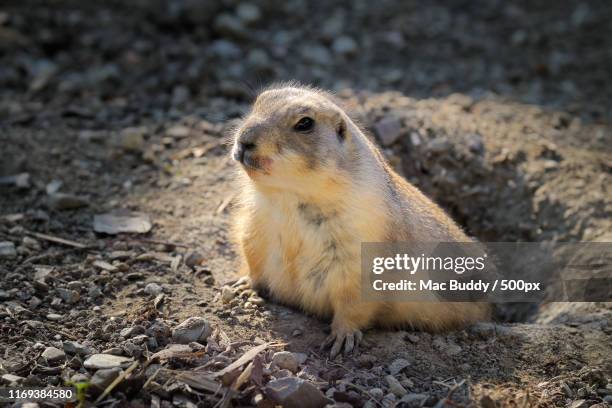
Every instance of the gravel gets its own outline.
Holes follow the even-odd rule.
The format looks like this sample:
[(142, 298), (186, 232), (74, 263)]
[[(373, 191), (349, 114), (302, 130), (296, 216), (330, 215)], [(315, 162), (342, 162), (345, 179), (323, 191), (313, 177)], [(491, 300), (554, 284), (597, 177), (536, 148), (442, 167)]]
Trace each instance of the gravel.
[(85, 368), (90, 369), (106, 369), (118, 367), (123, 367), (128, 365), (133, 359), (125, 357), (115, 355), (107, 354), (94, 354), (85, 360), (83, 364)]
[(172, 330), (172, 341), (181, 344), (188, 344), (192, 342), (205, 342), (212, 330), (207, 320), (201, 317), (191, 317), (181, 323)]

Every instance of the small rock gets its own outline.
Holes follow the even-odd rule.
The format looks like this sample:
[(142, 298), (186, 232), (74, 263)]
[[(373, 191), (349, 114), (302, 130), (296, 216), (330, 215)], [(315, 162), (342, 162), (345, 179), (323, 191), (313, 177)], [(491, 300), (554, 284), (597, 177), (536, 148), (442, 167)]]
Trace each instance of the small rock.
[(402, 397), (407, 394), (407, 391), (395, 377), (391, 375), (387, 375), (385, 378), (386, 381), (389, 386), (389, 390), (395, 395), (399, 397)]
[(144, 333), (145, 329), (141, 326), (140, 325), (136, 325), (131, 327), (125, 328), (120, 331), (120, 336), (127, 339)]
[(26, 379), (24, 377), (16, 376), (18, 375), (8, 374), (3, 374), (0, 378), (2, 381), (2, 383), (10, 385), (11, 384), (17, 384), (22, 382)]
[(158, 339), (166, 339), (171, 335), (171, 331), (167, 324), (161, 321), (155, 321), (146, 329), (145, 334), (151, 337)]
[(183, 138), (188, 137), (191, 133), (191, 129), (188, 127), (180, 125), (179, 125), (169, 128), (166, 132), (166, 134), (171, 137), (176, 138)]
[(384, 396), (382, 401), (381, 402), (382, 406), (386, 408), (387, 407), (394, 407), (396, 404), (397, 397), (392, 393), (389, 393)]
[(0, 177), (0, 185), (9, 185), (9, 186), (13, 185), (19, 188), (30, 188), (30, 173), (21, 173), (20, 174), (5, 176)]
[(47, 184), (45, 188), (47, 194), (50, 195), (57, 193), (63, 184), (64, 183), (60, 180), (53, 180)]
[(40, 243), (36, 240), (28, 236), (25, 236), (22, 241), (23, 245), (28, 248), (34, 250), (39, 250), (42, 248), (41, 247)]
[(148, 215), (141, 213), (110, 213), (106, 214), (99, 214), (94, 216), (94, 232), (103, 233), (114, 235), (121, 233), (146, 233), (150, 231), (152, 227), (151, 221)]
[(156, 296), (163, 292), (163, 289), (159, 284), (155, 283), (150, 283), (145, 286), (144, 291), (147, 294), (151, 296)]
[(119, 144), (124, 150), (129, 151), (142, 151), (145, 141), (144, 137), (147, 133), (147, 129), (143, 127), (130, 127), (122, 130), (119, 135)]
[(46, 315), (46, 317), (47, 319), (53, 321), (58, 321), (62, 319), (63, 317), (63, 315), (54, 313), (50, 313)]
[(142, 356), (143, 350), (140, 346), (130, 341), (126, 341), (122, 346), (125, 353), (126, 354), (137, 359), (141, 357)]
[(243, 24), (241, 20), (230, 14), (226, 13), (221, 13), (215, 18), (213, 26), (216, 31), (223, 36), (234, 38), (239, 40), (244, 39), (248, 37), (248, 33)]
[(236, 9), (236, 14), (239, 19), (246, 25), (251, 25), (257, 23), (261, 18), (261, 12), (258, 6), (254, 4), (250, 3), (240, 3)]
[(64, 351), (54, 347), (47, 347), (40, 356), (44, 358), (49, 365), (54, 365), (65, 360), (66, 358)]
[(235, 298), (236, 294), (236, 293), (232, 288), (228, 286), (225, 286), (222, 288), (221, 299), (223, 303), (228, 303)]
[(190, 267), (192, 267), (200, 265), (204, 262), (204, 256), (200, 253), (196, 251), (193, 251), (189, 253), (185, 259), (185, 264)]
[(172, 338), (173, 342), (181, 344), (188, 344), (192, 342), (201, 342), (205, 341), (211, 333), (211, 328), (207, 320), (201, 317), (191, 317), (181, 323), (172, 330)]
[(14, 243), (9, 241), (4, 241), (0, 242), (0, 258), (15, 258), (17, 255), (16, 249)]
[(63, 288), (57, 288), (56, 291), (58, 296), (65, 302), (69, 304), (73, 304), (79, 301), (80, 299), (80, 294), (76, 291)]
[(83, 356), (91, 354), (95, 351), (94, 350), (75, 341), (66, 341), (62, 343), (63, 350), (68, 354)]
[(471, 326), (468, 330), (471, 333), (483, 340), (487, 340), (495, 336), (495, 326), (493, 323), (485, 322), (478, 322)]
[(70, 194), (62, 193), (56, 193), (49, 195), (48, 201), (51, 208), (58, 210), (69, 210), (76, 209), (88, 206), (89, 202), (85, 198)]
[(286, 407), (318, 408), (322, 408), (329, 404), (334, 402), (329, 399), (315, 386), (311, 383), (296, 377), (286, 377), (284, 378), (276, 379), (269, 382), (264, 388), (264, 393), (272, 400), (279, 405)]
[(294, 331), (293, 329), (292, 336), (294, 337), (298, 337), (302, 335), (303, 333), (303, 331), (299, 329), (295, 329)]
[(344, 35), (336, 38), (332, 45), (332, 49), (336, 54), (347, 57), (354, 56), (358, 50), (358, 46), (356, 42), (353, 38)]
[(400, 403), (404, 403), (408, 407), (415, 407), (413, 408), (421, 407), (423, 406), (423, 402), (427, 399), (428, 399), (428, 395), (424, 394), (412, 393), (410, 393), (405, 395), (400, 399)]
[(262, 71), (267, 71), (271, 66), (271, 62), (269, 57), (265, 50), (261, 49), (254, 49), (249, 52), (247, 57), (247, 61), (250, 66), (257, 70)]
[(447, 347), (443, 349), (443, 350), (447, 355), (452, 356), (456, 355), (460, 353), (461, 353), (462, 349), (460, 346), (454, 343), (448, 343)]
[(332, 60), (331, 54), (327, 48), (321, 45), (306, 45), (301, 48), (301, 53), (303, 58), (307, 62), (324, 66), (330, 64)]
[(408, 341), (414, 344), (418, 343), (420, 339), (418, 335), (412, 334), (407, 334), (405, 337)]
[(115, 272), (117, 271), (117, 267), (105, 261), (100, 260), (96, 260), (91, 264), (96, 268), (110, 272)]
[(287, 351), (279, 351), (274, 354), (271, 360), (272, 364), (282, 369), (287, 369), (293, 373), (297, 372), (299, 366), (298, 361), (294, 353)]
[(395, 375), (399, 373), (411, 364), (407, 361), (408, 360), (401, 358), (399, 358), (395, 360), (389, 365), (389, 371), (391, 375)]
[(577, 400), (572, 402), (569, 406), (569, 408), (588, 408), (589, 406), (589, 405), (587, 401), (583, 399), (579, 400)]
[(385, 118), (378, 122), (374, 126), (374, 131), (383, 146), (387, 147), (391, 145), (396, 142), (401, 135), (402, 128), (399, 120), (391, 117), (392, 118)]
[(112, 367), (114, 368), (101, 369), (97, 371), (92, 377), (90, 381), (90, 385), (100, 391), (104, 390), (121, 374), (123, 370), (119, 367)]
[(106, 131), (92, 130), (85, 129), (80, 131), (78, 135), (79, 140), (84, 142), (101, 143), (107, 139), (107, 135)]
[(372, 368), (375, 363), (377, 362), (377, 358), (375, 356), (368, 354), (360, 354), (357, 358), (357, 362), (360, 368)]
[(242, 51), (237, 45), (230, 41), (224, 39), (220, 39), (213, 42), (209, 48), (209, 52), (215, 56), (224, 59), (236, 59), (242, 57)]
[(384, 397), (384, 392), (382, 389), (378, 388), (371, 388), (369, 391), (370, 396), (377, 400), (379, 400)]
[(108, 354), (94, 354), (84, 361), (84, 367), (88, 369), (105, 369), (119, 367), (127, 365), (133, 361), (133, 359), (125, 357)]

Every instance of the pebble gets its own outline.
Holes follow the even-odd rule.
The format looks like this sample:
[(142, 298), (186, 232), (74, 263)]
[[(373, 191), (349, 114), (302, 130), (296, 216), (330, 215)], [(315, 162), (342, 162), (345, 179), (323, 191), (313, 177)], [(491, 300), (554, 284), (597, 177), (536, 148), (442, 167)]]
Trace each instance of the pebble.
[(389, 387), (389, 390), (395, 395), (399, 397), (402, 397), (407, 394), (407, 391), (395, 377), (391, 375), (386, 375), (385, 379)]
[(3, 374), (0, 378), (1, 379), (3, 383), (9, 384), (15, 384), (23, 382), (26, 378), (18, 376), (17, 375), (9, 374)]
[(108, 354), (94, 354), (84, 361), (84, 367), (88, 369), (105, 369), (119, 367), (127, 365), (133, 361), (133, 359), (125, 357)]
[(356, 55), (358, 50), (358, 46), (355, 40), (348, 36), (340, 36), (334, 40), (332, 46), (332, 50), (337, 54), (342, 56), (349, 57)]
[(90, 381), (90, 385), (100, 391), (105, 389), (121, 374), (123, 370), (119, 367), (112, 367), (114, 368), (101, 369), (97, 371), (92, 377)]
[(223, 286), (221, 294), (221, 298), (222, 302), (227, 304), (228, 303), (236, 297), (236, 293), (232, 288), (228, 286)]
[(589, 406), (589, 405), (587, 401), (583, 399), (579, 400), (577, 400), (572, 402), (569, 406), (569, 408), (588, 408)]
[(236, 59), (242, 57), (242, 50), (237, 45), (230, 41), (224, 39), (220, 39), (213, 42), (209, 48), (209, 50), (213, 55), (222, 59)]
[(79, 301), (80, 299), (80, 295), (77, 291), (63, 288), (57, 288), (56, 291), (58, 296), (65, 302), (69, 304), (73, 304)]
[(124, 150), (133, 152), (137, 152), (142, 150), (144, 146), (145, 141), (144, 137), (148, 130), (144, 127), (129, 127), (122, 130), (118, 135), (119, 139), (119, 144)]
[(428, 395), (424, 394), (414, 393), (410, 393), (405, 395), (400, 399), (400, 403), (404, 403), (407, 407), (413, 407), (415, 408), (423, 406), (423, 402), (428, 398)]
[(9, 241), (4, 241), (0, 242), (0, 258), (15, 258), (17, 255), (16, 249), (14, 243)]
[(240, 21), (246, 25), (252, 25), (258, 22), (261, 18), (262, 13), (258, 6), (254, 4), (250, 3), (240, 3), (236, 9), (236, 14)]
[(205, 258), (202, 254), (196, 251), (193, 251), (189, 253), (185, 259), (185, 264), (190, 267), (192, 267), (200, 265), (204, 262)]
[(279, 351), (274, 354), (271, 361), (273, 365), (277, 366), (281, 369), (286, 369), (292, 372), (292, 373), (296, 373), (298, 369), (299, 365), (298, 360), (294, 354), (294, 353), (287, 351)]
[(172, 342), (180, 344), (188, 344), (192, 342), (205, 342), (208, 337), (211, 334), (212, 330), (207, 320), (201, 317), (191, 317), (181, 323), (172, 330)]
[(148, 336), (158, 339), (165, 339), (171, 335), (171, 331), (168, 325), (162, 321), (155, 321), (146, 329), (145, 334)]
[(407, 361), (408, 360), (402, 358), (398, 358), (393, 361), (389, 366), (389, 371), (391, 375), (395, 375), (399, 373), (411, 364)]
[(47, 347), (40, 356), (45, 359), (47, 363), (51, 365), (55, 365), (60, 362), (64, 361), (66, 358), (64, 351), (59, 349), (55, 347)]
[(395, 143), (401, 135), (402, 127), (400, 121), (396, 118), (388, 117), (390, 118), (385, 118), (375, 124), (374, 125), (374, 131), (383, 146), (388, 147)]
[(28, 248), (34, 250), (40, 250), (41, 246), (39, 242), (33, 238), (29, 237), (30, 236), (25, 236), (22, 241), (23, 245)]
[(384, 391), (380, 388), (371, 388), (369, 391), (370, 396), (377, 400), (378, 400), (382, 399), (384, 395)]
[(63, 317), (63, 315), (54, 313), (50, 313), (46, 315), (46, 317), (47, 319), (53, 321), (58, 321), (62, 319)]
[(303, 58), (308, 62), (315, 64), (324, 66), (329, 64), (332, 62), (332, 58), (331, 54), (327, 48), (321, 45), (316, 44), (312, 45), (304, 45), (301, 49), (301, 53)]
[(357, 358), (357, 362), (360, 367), (363, 368), (370, 368), (377, 362), (377, 358), (375, 356), (368, 354), (360, 354)]
[(56, 193), (49, 195), (48, 201), (51, 208), (58, 210), (70, 210), (82, 208), (88, 206), (89, 202), (84, 198), (76, 195), (64, 193)]
[(133, 212), (135, 213), (115, 213), (99, 214), (94, 216), (94, 222), (93, 227), (95, 232), (104, 233), (111, 235), (115, 235), (121, 233), (146, 233), (150, 231), (152, 227), (152, 224), (149, 216), (143, 213)]
[(296, 377), (286, 377), (269, 381), (264, 388), (264, 393), (277, 404), (282, 406), (289, 407), (314, 408), (322, 408), (333, 402), (324, 395), (321, 390), (311, 383)]
[(247, 61), (250, 66), (257, 70), (262, 71), (268, 70), (271, 66), (271, 62), (269, 57), (265, 50), (261, 49), (254, 49), (249, 52), (247, 57)]
[(63, 350), (68, 354), (83, 356), (88, 355), (94, 353), (94, 350), (89, 347), (85, 346), (78, 342), (74, 341), (66, 341), (62, 343)]
[(241, 20), (234, 16), (230, 14), (226, 13), (222, 13), (217, 16), (214, 21), (213, 26), (216, 31), (223, 36), (224, 36), (241, 40), (248, 37), (248, 32), (245, 28)]
[(180, 125), (176, 125), (169, 128), (166, 132), (167, 135), (174, 138), (184, 138), (188, 137), (191, 133), (191, 129), (189, 127)]
[(120, 336), (127, 339), (128, 338), (135, 337), (133, 336), (144, 334), (145, 330), (142, 326), (138, 325), (134, 325), (134, 326), (122, 329), (120, 332)]
[(145, 286), (144, 291), (145, 293), (151, 296), (156, 296), (162, 293), (163, 289), (159, 284), (155, 283), (149, 283)]

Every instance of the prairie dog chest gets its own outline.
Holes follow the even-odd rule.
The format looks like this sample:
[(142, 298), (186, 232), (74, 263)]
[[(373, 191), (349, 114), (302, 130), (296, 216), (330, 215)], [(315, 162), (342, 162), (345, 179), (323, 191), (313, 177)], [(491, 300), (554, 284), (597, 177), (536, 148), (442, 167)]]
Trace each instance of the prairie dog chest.
[(332, 208), (325, 208), (295, 199), (289, 199), (276, 202), (267, 208), (266, 235), (270, 241), (263, 274), (267, 285), (274, 295), (288, 303), (298, 303), (316, 313), (326, 313), (330, 307), (328, 288), (335, 280), (345, 278), (347, 273), (359, 273), (360, 235), (347, 218), (346, 214)]

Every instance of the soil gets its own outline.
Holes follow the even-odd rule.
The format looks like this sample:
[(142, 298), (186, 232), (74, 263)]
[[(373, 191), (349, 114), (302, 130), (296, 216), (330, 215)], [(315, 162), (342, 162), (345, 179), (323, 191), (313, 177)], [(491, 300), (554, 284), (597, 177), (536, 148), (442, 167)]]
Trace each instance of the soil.
[[(612, 307), (610, 303), (554, 303), (516, 306), (502, 319), (450, 333), (368, 330), (358, 354), (330, 361), (319, 349), (329, 324), (292, 309), (238, 294), (226, 286), (234, 284), (239, 261), (229, 239), (235, 167), (228, 154), (228, 137), (237, 119), (246, 112), (254, 91), (270, 81), (294, 79), (332, 89), (366, 130), (377, 138), (393, 167), (451, 213), (468, 233), (484, 241), (612, 241), (612, 116), (609, 71), (612, 61), (612, 6), (606, 2), (406, 2), (384, 1), (377, 8), (364, 1), (304, 2), (198, 2), (185, 0), (162, 2), (4, 2), (0, 10), (0, 242), (14, 244), (15, 255), (0, 255), (0, 384), (26, 386), (58, 386), (69, 381), (90, 385), (83, 406), (92, 405), (105, 388), (85, 361), (95, 352), (125, 356), (139, 362), (137, 368), (98, 402), (99, 406), (270, 406), (272, 395), (266, 383), (282, 376), (306, 379), (338, 406), (606, 407), (612, 399)], [(147, 214), (153, 225), (148, 233), (110, 235), (94, 231), (94, 216), (120, 210)], [(168, 357), (156, 354), (176, 342), (169, 331), (189, 317), (203, 317), (213, 332)], [(244, 368), (213, 376), (253, 347), (269, 343), (252, 364), (246, 383), (236, 387), (236, 377)], [(296, 374), (269, 363), (281, 348), (306, 355)], [(399, 123), (398, 137), (388, 140), (375, 126), (383, 120)], [(218, 391), (184, 380), (185, 371), (220, 384)], [(56, 362), (46, 358), (49, 346), (65, 352)], [(405, 390), (393, 389), (385, 377), (392, 374)], [(77, 353), (65, 344), (76, 340), (85, 350)], [(41, 401), (39, 406), (61, 406)]]

